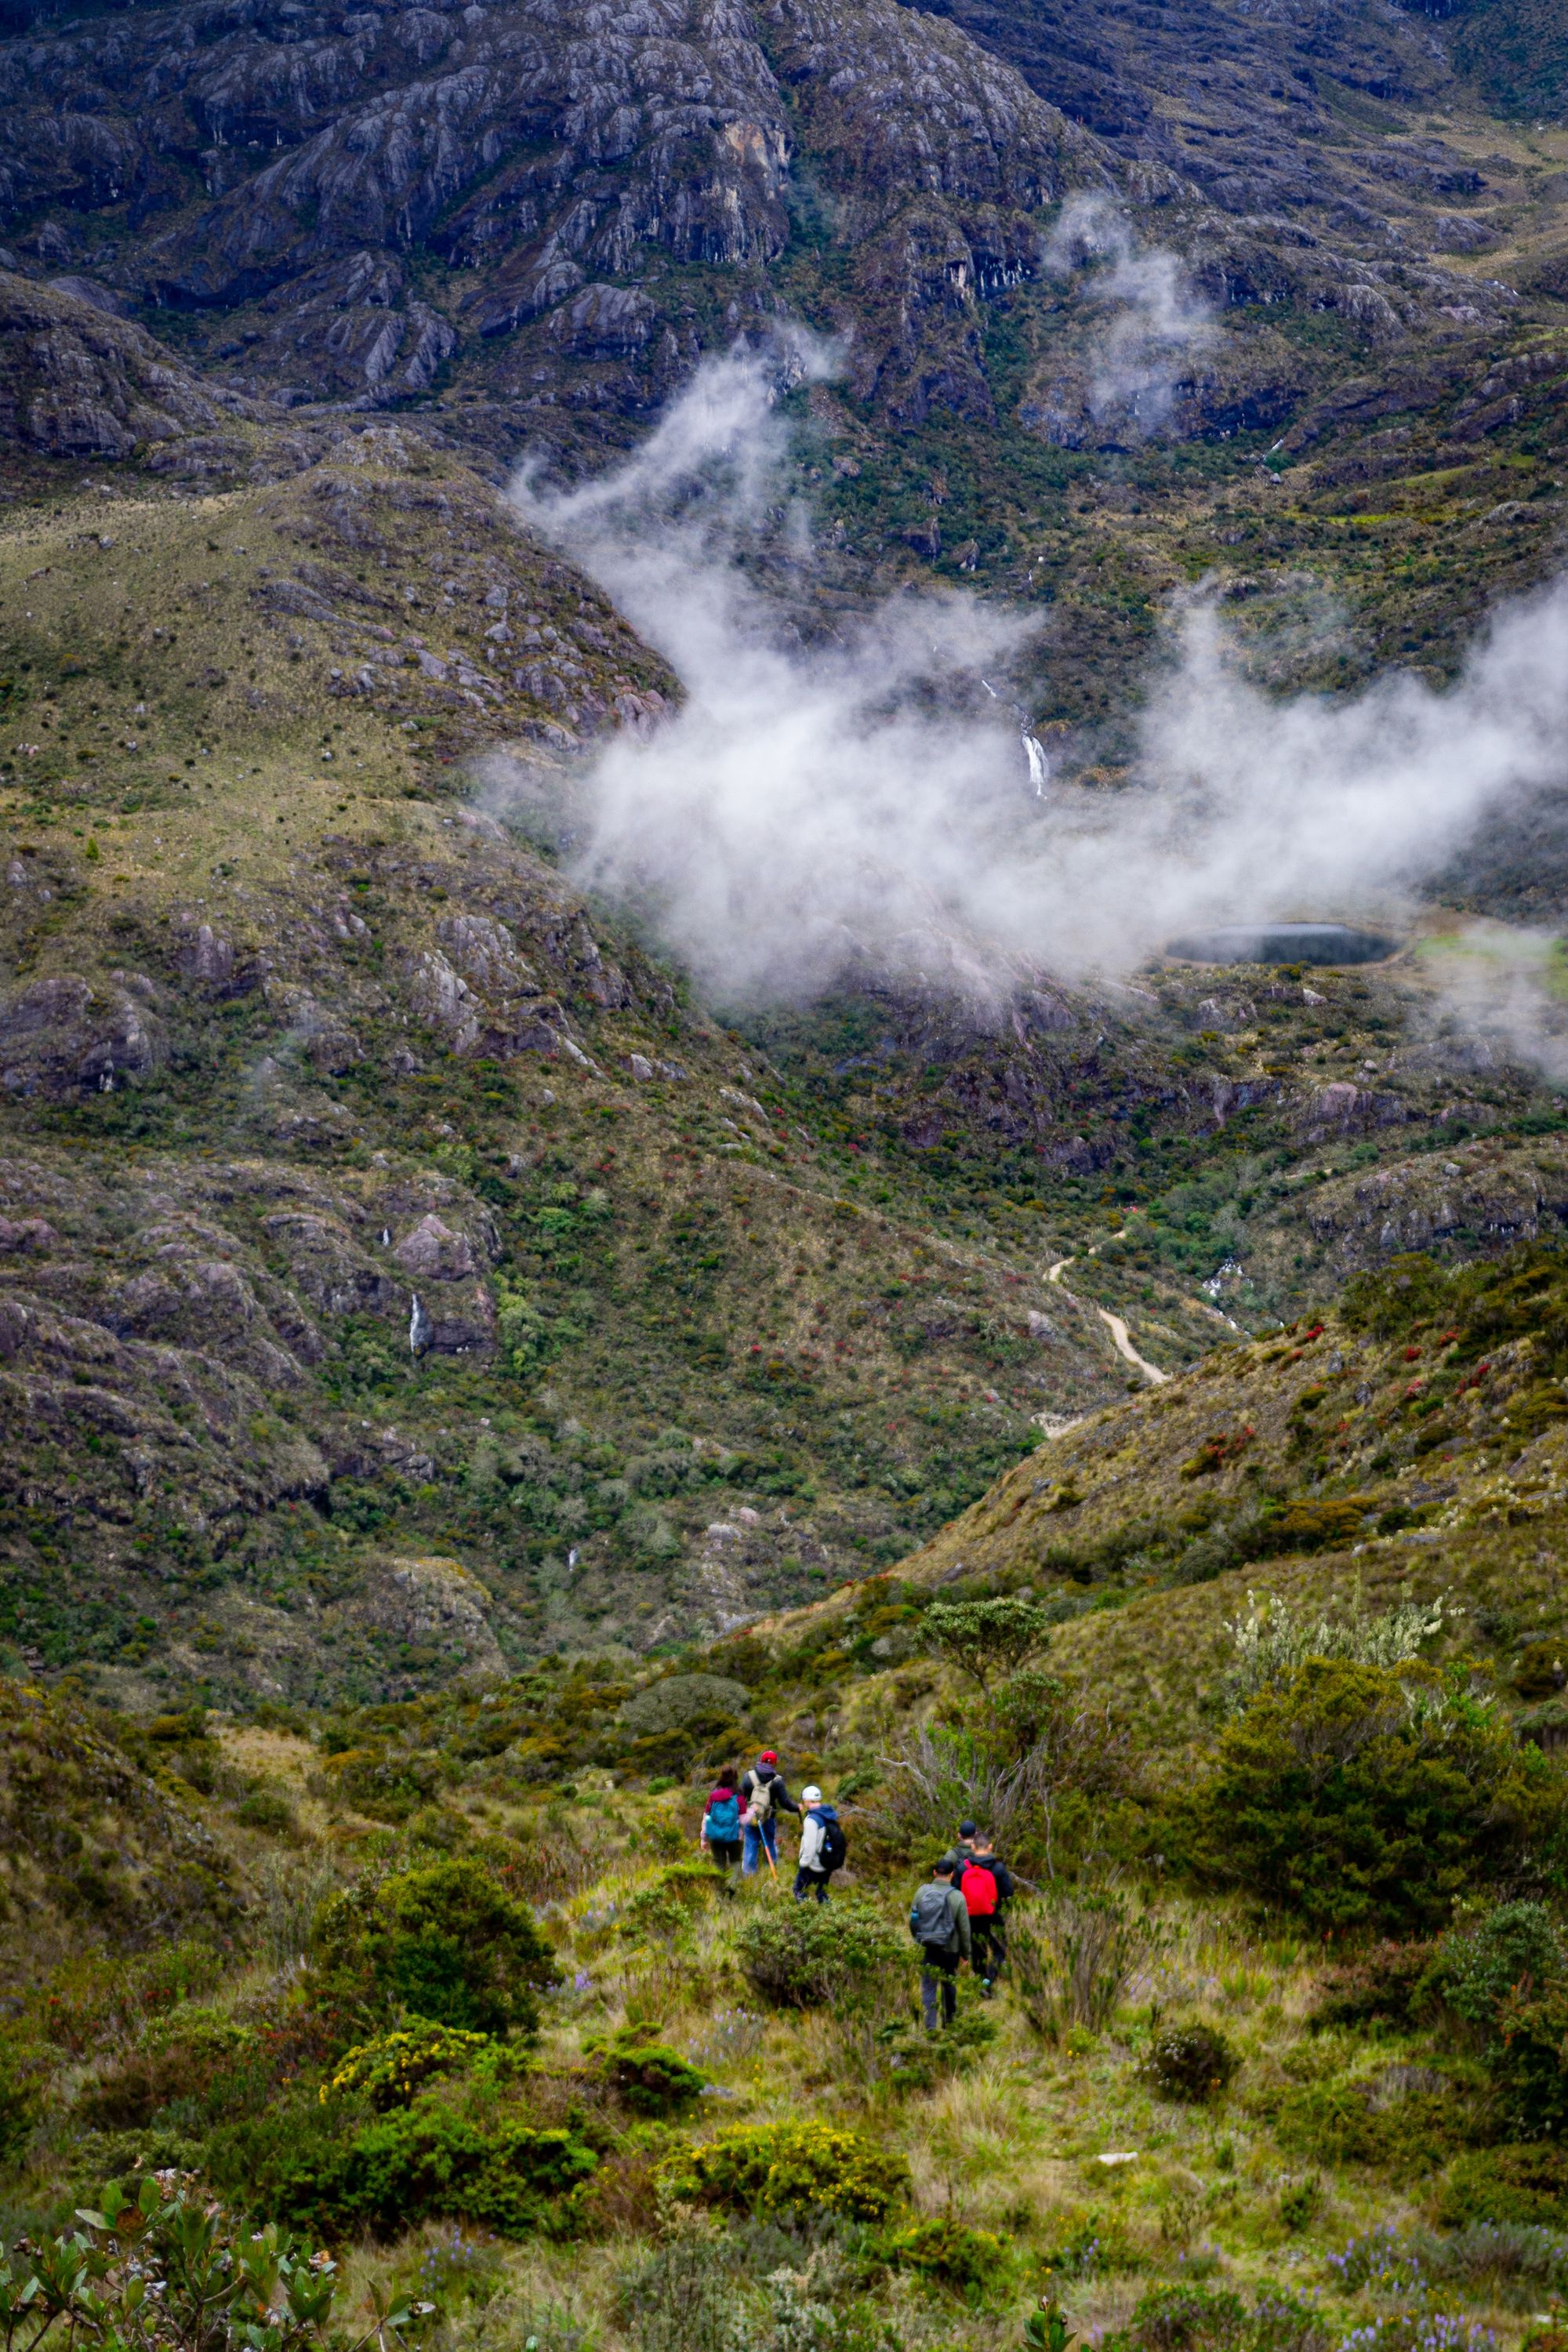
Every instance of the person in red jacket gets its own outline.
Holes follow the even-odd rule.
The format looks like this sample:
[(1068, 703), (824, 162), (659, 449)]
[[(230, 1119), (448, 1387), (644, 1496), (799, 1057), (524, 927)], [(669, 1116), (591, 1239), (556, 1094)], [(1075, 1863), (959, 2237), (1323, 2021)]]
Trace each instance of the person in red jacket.
[(1006, 1959), (1003, 1906), (1014, 1891), (1014, 1882), (1005, 1864), (994, 1853), (989, 1835), (976, 1832), (973, 1835), (969, 1855), (963, 1865), (960, 1885), (970, 1921), (973, 1970), (980, 1982), (982, 1998), (989, 1998), (994, 1979)]

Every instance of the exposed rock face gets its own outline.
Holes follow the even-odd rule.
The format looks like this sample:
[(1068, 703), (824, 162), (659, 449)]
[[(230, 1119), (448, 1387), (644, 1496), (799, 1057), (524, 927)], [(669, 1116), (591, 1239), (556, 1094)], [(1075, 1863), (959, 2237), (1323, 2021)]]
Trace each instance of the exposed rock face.
[(73, 973), (35, 980), (0, 1003), (0, 1087), (12, 1096), (39, 1093), (67, 1096), (86, 1090), (109, 1091), (121, 1079), (149, 1071), (161, 1057), (162, 1048), (157, 1025), (135, 993), (113, 982), (94, 982)]
[(1313, 1233), (1341, 1270), (1375, 1265), (1404, 1253), (1417, 1251), (1490, 1252), (1561, 1229), (1568, 1220), (1568, 1157), (1551, 1144), (1504, 1150), (1494, 1144), (1458, 1146), (1450, 1157), (1433, 1153), (1324, 1185), (1314, 1194), (1309, 1217)]
[(454, 1559), (438, 1556), (393, 1559), (370, 1582), (354, 1612), (366, 1622), (408, 1644), (436, 1645), (449, 1662), (458, 1662), (466, 1678), (485, 1681), (502, 1679), (507, 1671), (506, 1662), (489, 1622), (491, 1596), (480, 1580)]
[(166, 443), (256, 409), (225, 386), (204, 384), (142, 328), (110, 315), (68, 280), (47, 287), (0, 269), (0, 437), (46, 457), (123, 460), (146, 445)]
[[(35, 283), (9, 290), (0, 321), (16, 348), (0, 391), (0, 430), (49, 453), (110, 457), (216, 425), (237, 392), (289, 406), (423, 401), (457, 373), (486, 395), (465, 428), (502, 446), (646, 415), (712, 345), (773, 316), (795, 224), (829, 258), (817, 303), (848, 331), (851, 392), (890, 424), (914, 429), (934, 411), (992, 418), (986, 305), (1040, 278), (1045, 216), (1069, 189), (1104, 191), (1187, 257), (1194, 289), (1220, 310), (1287, 305), (1331, 313), (1372, 350), (1496, 321), (1510, 302), (1507, 289), (1447, 266), (1498, 244), (1498, 185), (1433, 136), (1346, 133), (1339, 106), (1430, 108), (1452, 77), (1429, 24), (1353, 4), (1329, 19), (1102, 0), (1089, 10), (954, 0), (935, 15), (883, 0), (666, 0), (603, 15), (555, 0), (360, 11), (271, 0), (214, 18), (194, 5), (115, 12), (0, 43), (0, 95), (11, 140), (0, 167), (0, 223)], [(1244, 354), (1191, 352), (1161, 411), (1166, 430), (1219, 435), (1288, 422), (1312, 373), (1276, 335), (1252, 331)], [(1070, 331), (1021, 401), (1020, 423), (1069, 446), (1114, 439)], [(194, 314), (203, 382), (118, 312)], [(59, 217), (100, 211), (116, 225), (88, 254)]]
[[(977, 299), (1034, 269), (1032, 219), (1070, 184), (1105, 179), (1090, 142), (1016, 73), (958, 30), (883, 0), (773, 0), (763, 10), (723, 0), (667, 0), (606, 18), (551, 0), (518, 0), (479, 13), (427, 7), (388, 16), (273, 5), (198, 29), (186, 10), (114, 16), (0, 49), (0, 100), (16, 133), (0, 172), (0, 220), (129, 204), (131, 230), (109, 285), (49, 299), (79, 314), (72, 331), (125, 369), (148, 339), (103, 313), (126, 299), (245, 314), (241, 337), (211, 352), (238, 380), (293, 403), (331, 396), (380, 403), (426, 393), (461, 342), (527, 334), (500, 376), (521, 391), (530, 367), (629, 379), (654, 392), (689, 367), (694, 347), (682, 300), (662, 286), (668, 263), (727, 275), (745, 312), (767, 309), (763, 274), (785, 251), (802, 149), (834, 193), (837, 240), (857, 255), (861, 385), (902, 415), (989, 405), (973, 353)], [(417, 249), (479, 282), (440, 310), (417, 289), (405, 258)], [(153, 410), (84, 445), (114, 456), (155, 427)], [(73, 247), (53, 224), (35, 239), (58, 273)], [(204, 177), (211, 201), (194, 215), (184, 211), (188, 173)], [(51, 423), (56, 442), (109, 428)]]

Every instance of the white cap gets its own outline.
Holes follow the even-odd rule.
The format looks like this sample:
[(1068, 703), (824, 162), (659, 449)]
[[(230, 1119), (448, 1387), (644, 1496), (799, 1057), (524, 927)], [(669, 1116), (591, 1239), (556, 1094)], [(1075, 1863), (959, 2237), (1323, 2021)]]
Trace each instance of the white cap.
[(822, 1790), (815, 1786), (809, 1786), (803, 1790), (803, 1802), (808, 1805), (822, 1802)]

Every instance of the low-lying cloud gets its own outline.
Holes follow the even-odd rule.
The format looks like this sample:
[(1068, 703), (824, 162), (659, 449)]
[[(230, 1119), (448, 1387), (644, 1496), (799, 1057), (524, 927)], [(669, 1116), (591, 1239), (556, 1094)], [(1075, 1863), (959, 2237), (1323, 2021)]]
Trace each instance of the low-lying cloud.
[(1136, 788), (1116, 794), (1033, 791), (1009, 706), (980, 686), (1005, 674), (1039, 623), (957, 593), (907, 593), (826, 641), (804, 633), (755, 581), (756, 532), (809, 562), (808, 520), (787, 509), (788, 432), (776, 402), (780, 384), (827, 368), (829, 356), (805, 340), (781, 352), (741, 351), (705, 365), (637, 454), (583, 488), (552, 493), (521, 477), (513, 494), (527, 524), (591, 572), (683, 680), (684, 706), (647, 740), (624, 733), (592, 755), (575, 861), (581, 881), (634, 900), (709, 991), (733, 1001), (804, 996), (855, 968), (982, 993), (1004, 992), (1021, 962), (1066, 973), (1129, 967), (1175, 933), (1215, 921), (1380, 914), (1457, 849), (1486, 814), (1563, 775), (1568, 740), (1568, 589), (1561, 584), (1498, 614), (1448, 690), (1394, 674), (1352, 698), (1270, 698), (1251, 684), (1213, 605), (1200, 595), (1172, 620), (1174, 656), (1142, 714)]
[(1195, 351), (1214, 339), (1214, 313), (1192, 286), (1180, 257), (1168, 248), (1142, 247), (1123, 213), (1103, 194), (1087, 192), (1065, 203), (1043, 251), (1044, 267), (1062, 278), (1084, 271), (1083, 289), (1103, 315), (1091, 347), (1087, 407), (1097, 423), (1119, 422), (1139, 435), (1154, 433), (1169, 420), (1182, 373)]

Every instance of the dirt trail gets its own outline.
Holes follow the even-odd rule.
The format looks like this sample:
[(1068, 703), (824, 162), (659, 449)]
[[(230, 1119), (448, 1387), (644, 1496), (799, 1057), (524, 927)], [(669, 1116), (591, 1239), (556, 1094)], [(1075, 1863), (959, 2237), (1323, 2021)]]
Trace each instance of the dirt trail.
[[(1131, 1342), (1125, 1321), (1109, 1310), (1095, 1305), (1093, 1310), (1107, 1327), (1118, 1353), (1129, 1363), (1144, 1374), (1152, 1386), (1165, 1383), (1170, 1376), (1141, 1354)], [(1066, 1257), (1048, 1266), (1047, 1279), (1053, 1285), (1066, 1288), (1061, 1280), (1062, 1274), (1075, 1260), (1071, 1257)], [(1078, 1305), (1090, 1304), (1078, 1299), (1075, 1294), (1065, 1292)]]

